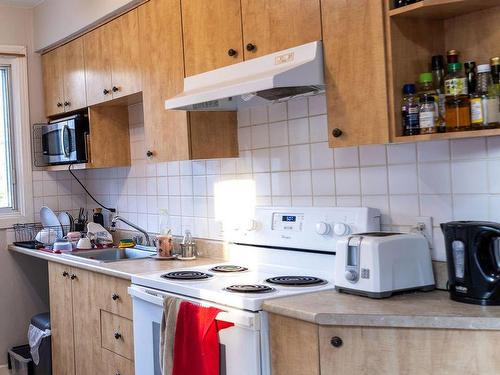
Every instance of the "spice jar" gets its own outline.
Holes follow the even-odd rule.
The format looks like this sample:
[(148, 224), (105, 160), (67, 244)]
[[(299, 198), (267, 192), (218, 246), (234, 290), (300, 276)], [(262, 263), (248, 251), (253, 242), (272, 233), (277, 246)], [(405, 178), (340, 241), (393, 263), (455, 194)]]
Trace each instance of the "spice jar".
[(437, 132), (439, 122), (438, 121), (438, 106), (435, 100), (435, 96), (430, 93), (425, 93), (420, 96), (419, 120), (420, 134), (429, 134)]

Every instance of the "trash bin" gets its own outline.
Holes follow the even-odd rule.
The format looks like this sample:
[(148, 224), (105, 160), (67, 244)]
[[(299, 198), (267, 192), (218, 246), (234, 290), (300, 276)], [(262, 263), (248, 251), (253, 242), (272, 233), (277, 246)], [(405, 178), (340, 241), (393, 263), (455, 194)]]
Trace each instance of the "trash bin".
[(11, 370), (10, 375), (33, 375), (33, 364), (30, 351), (30, 345), (23, 345), (14, 347), (8, 351), (8, 369)]
[[(33, 330), (39, 329), (39, 334), (38, 338), (42, 337), (40, 343), (38, 347), (38, 355), (39, 361), (37, 365), (35, 359), (33, 362), (33, 375), (52, 375), (51, 348), (51, 340), (50, 331), (51, 327), (50, 320), (50, 313), (42, 313), (36, 315), (32, 317), (31, 322), (31, 326), (35, 327)], [(32, 346), (32, 338), (30, 338), (30, 343)]]

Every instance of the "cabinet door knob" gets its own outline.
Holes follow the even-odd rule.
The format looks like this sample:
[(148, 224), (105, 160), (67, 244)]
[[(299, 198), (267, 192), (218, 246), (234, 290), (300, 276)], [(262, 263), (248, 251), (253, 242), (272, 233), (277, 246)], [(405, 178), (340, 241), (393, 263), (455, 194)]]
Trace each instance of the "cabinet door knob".
[(69, 273), (65, 271), (62, 273), (63, 278), (64, 277), (68, 277), (69, 275)]
[(330, 342), (332, 346), (338, 348), (342, 346), (343, 344), (343, 340), (339, 337), (337, 336), (333, 336), (335, 337), (332, 337)]
[(227, 52), (230, 57), (235, 57), (237, 55), (237, 51), (236, 50), (231, 48), (231, 50), (230, 48)]
[(64, 104), (64, 106), (69, 106), (72, 104), (68, 101), (65, 101)]
[(152, 151), (148, 150), (146, 154), (147, 158), (150, 158), (154, 156), (152, 155), (154, 155)]
[(252, 44), (253, 43), (248, 43), (246, 46), (247, 51), (255, 51), (256, 49), (256, 45)]
[(113, 86), (112, 89), (113, 92), (118, 92), (119, 90), (119, 88), (115, 86)]
[(73, 280), (77, 279), (77, 276), (75, 274), (71, 274), (70, 279)]
[(121, 333), (117, 332), (114, 333), (114, 338), (117, 340), (121, 339), (122, 337)]
[(104, 89), (103, 92), (104, 95), (108, 95), (110, 92), (110, 90), (106, 89)]
[(112, 295), (112, 299), (115, 301), (119, 299), (120, 297), (118, 294), (114, 293)]
[(338, 128), (334, 128), (332, 131), (332, 133), (333, 137), (337, 138), (341, 136), (343, 134), (342, 130)]
[(121, 375), (121, 373), (120, 372), (116, 372), (116, 374), (114, 375)]
[(64, 105), (60, 102), (59, 101), (56, 105), (58, 106), (56, 107), (60, 107), (59, 108), (63, 106)]

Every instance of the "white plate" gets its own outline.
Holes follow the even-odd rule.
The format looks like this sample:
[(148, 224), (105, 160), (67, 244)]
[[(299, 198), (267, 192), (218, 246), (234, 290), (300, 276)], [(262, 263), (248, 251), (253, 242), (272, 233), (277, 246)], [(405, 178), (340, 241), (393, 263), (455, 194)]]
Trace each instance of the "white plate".
[(60, 222), (58, 218), (53, 211), (49, 208), (45, 206), (43, 206), (40, 210), (40, 218), (42, 225), (46, 228), (54, 229), (58, 234), (58, 238), (62, 238), (63, 236), (63, 229)]
[(70, 230), (71, 224), (71, 220), (67, 212), (60, 212), (58, 216), (58, 219), (63, 230), (63, 234), (66, 235)]

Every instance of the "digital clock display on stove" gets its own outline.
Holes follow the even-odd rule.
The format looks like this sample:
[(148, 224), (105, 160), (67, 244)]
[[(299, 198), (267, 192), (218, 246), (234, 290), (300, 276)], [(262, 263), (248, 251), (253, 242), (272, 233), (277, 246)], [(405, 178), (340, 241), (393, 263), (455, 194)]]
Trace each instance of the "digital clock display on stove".
[(282, 221), (285, 222), (296, 222), (297, 217), (295, 216), (282, 216)]

